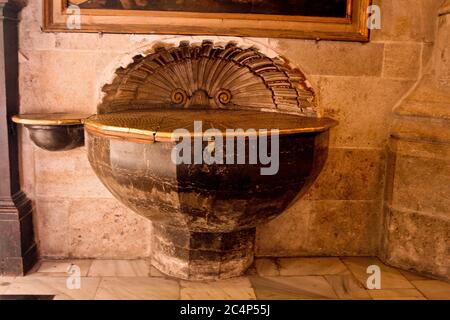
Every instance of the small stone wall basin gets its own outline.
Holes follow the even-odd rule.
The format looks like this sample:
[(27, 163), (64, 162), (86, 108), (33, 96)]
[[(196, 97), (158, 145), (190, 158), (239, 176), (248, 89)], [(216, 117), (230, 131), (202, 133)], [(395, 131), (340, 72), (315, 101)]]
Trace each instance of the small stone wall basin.
[(12, 117), (12, 122), (23, 125), (28, 129), (30, 138), (34, 143), (38, 147), (48, 151), (64, 151), (71, 150), (84, 145), (84, 131), (83, 120), (89, 116), (85, 114), (55, 113), (51, 114), (28, 114), (16, 115)]
[[(95, 115), (85, 120), (86, 141), (89, 160), (96, 174), (115, 197), (132, 210), (153, 222), (153, 265), (164, 273), (179, 278), (192, 280), (223, 279), (242, 275), (253, 261), (255, 232), (255, 227), (276, 217), (307, 190), (321, 170), (327, 157), (329, 129), (337, 123), (329, 118), (318, 118), (254, 111), (179, 109), (154, 109), (142, 111), (126, 111)], [(271, 129), (278, 129), (279, 152), (271, 152), (272, 164), (277, 153), (279, 160), (278, 171), (262, 175), (262, 169), (271, 166), (259, 156), (256, 162), (250, 155), (249, 146), (257, 147), (259, 151), (263, 150), (265, 133), (261, 129), (270, 130), (267, 139), (268, 151), (276, 143), (277, 135), (270, 136)], [(223, 150), (224, 163), (201, 160), (195, 163), (195, 153), (199, 147), (209, 155), (217, 156)], [(173, 153), (194, 161), (174, 161)], [(193, 146), (180, 153), (180, 142)], [(234, 145), (226, 145), (226, 141), (235, 141)], [(241, 146), (237, 141), (243, 142), (245, 157)], [(176, 135), (172, 134), (178, 129), (183, 129)], [(205, 130), (215, 128), (212, 133)], [(244, 129), (246, 133), (234, 129)], [(220, 148), (222, 138), (224, 147)]]

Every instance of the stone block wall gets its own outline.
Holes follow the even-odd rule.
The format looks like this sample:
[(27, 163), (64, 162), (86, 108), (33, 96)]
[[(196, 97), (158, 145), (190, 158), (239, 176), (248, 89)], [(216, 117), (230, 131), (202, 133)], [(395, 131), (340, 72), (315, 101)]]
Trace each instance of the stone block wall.
[(275, 50), (300, 66), (312, 82), (318, 94), (319, 106), (323, 114), (340, 121), (339, 126), (332, 132), (330, 155), (325, 168), (308, 194), (280, 217), (258, 229), (258, 254), (267, 256), (320, 255), (381, 255), (380, 238), (386, 233), (382, 221), (383, 195), (387, 158), (386, 147), (392, 123), (392, 111), (414, 87), (430, 60), (435, 32), (437, 9), (441, 1), (383, 1), (378, 2), (382, 11), (382, 30), (372, 32), (370, 43), (318, 42), (295, 40), (269, 40), (269, 44), (274, 44)]
[(431, 63), (424, 71), (422, 79), (407, 97), (394, 110), (395, 117), (391, 130), (392, 135), (388, 147), (388, 160), (386, 186), (386, 200), (384, 206), (384, 229), (381, 250), (384, 260), (393, 265), (417, 271), (450, 280), (450, 108), (450, 0), (442, 1), (436, 24), (438, 28)]
[(389, 177), (387, 181), (388, 196), (385, 206), (385, 213), (386, 225), (384, 258), (389, 264), (444, 278), (450, 279), (450, 220), (449, 213), (450, 199), (448, 187), (450, 183), (450, 143), (438, 144), (425, 141), (413, 141), (405, 139), (392, 139), (389, 148)]
[[(281, 55), (303, 70), (317, 94), (320, 113), (340, 121), (340, 125), (332, 131), (329, 160), (321, 175), (308, 194), (289, 209), (284, 215), (259, 228), (257, 234), (257, 256), (300, 256), (304, 255), (359, 256), (378, 255), (382, 233), (384, 181), (387, 160), (386, 145), (388, 141), (393, 109), (413, 88), (430, 58), (434, 35), (434, 21), (439, 0), (375, 0), (382, 8), (382, 29), (373, 32), (369, 43), (359, 43), (286, 39), (240, 39), (247, 45), (253, 44)], [(51, 153), (35, 148), (23, 130), (22, 134), (21, 151), (22, 183), (27, 194), (36, 205), (35, 220), (38, 245), (42, 257), (117, 258), (151, 257), (150, 246), (151, 223), (135, 214), (118, 203), (101, 184), (89, 166), (85, 148), (59, 153)], [(169, 36), (139, 35), (42, 33), (41, 28), (42, 21), (42, 0), (32, 0), (23, 12), (20, 27), (20, 70), (21, 112), (79, 112), (94, 114), (99, 101), (100, 90), (108, 77), (119, 65), (118, 61)], [(226, 42), (228, 37), (203, 37)]]

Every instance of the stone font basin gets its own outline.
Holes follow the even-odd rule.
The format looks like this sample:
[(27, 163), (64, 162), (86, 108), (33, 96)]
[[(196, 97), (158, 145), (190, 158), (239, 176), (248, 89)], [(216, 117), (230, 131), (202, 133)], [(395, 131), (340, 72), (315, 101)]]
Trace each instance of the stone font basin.
[(37, 146), (48, 151), (67, 151), (84, 145), (84, 131), (83, 120), (90, 115), (62, 113), (54, 113), (52, 114), (25, 114), (13, 116), (12, 121), (18, 124), (22, 124), (28, 129), (30, 138)]
[[(153, 221), (153, 265), (162, 272), (179, 278), (195, 280), (222, 279), (241, 275), (252, 264), (254, 252), (255, 227), (276, 217), (307, 190), (320, 172), (327, 157), (329, 129), (337, 124), (334, 120), (256, 111), (177, 109), (154, 109), (145, 111), (126, 111), (96, 115), (85, 120), (86, 141), (89, 160), (96, 174), (117, 199), (137, 213)], [(278, 171), (262, 175), (262, 169), (270, 167), (266, 162), (252, 159), (249, 148), (257, 146), (259, 155), (264, 146), (259, 138), (266, 135), (261, 129), (278, 129), (279, 134), (267, 138), (268, 149), (273, 162), (278, 158)], [(224, 163), (201, 160), (195, 164), (195, 144), (200, 142), (202, 150), (208, 150), (216, 156), (223, 149)], [(185, 159), (194, 159), (191, 163), (175, 163), (173, 156), (179, 142), (188, 143), (194, 147), (177, 153)], [(225, 141), (235, 141), (235, 145), (220, 144), (220, 136)], [(279, 152), (272, 151), (278, 136)], [(214, 135), (204, 131), (215, 127)], [(172, 135), (176, 129), (184, 129), (176, 136)]]

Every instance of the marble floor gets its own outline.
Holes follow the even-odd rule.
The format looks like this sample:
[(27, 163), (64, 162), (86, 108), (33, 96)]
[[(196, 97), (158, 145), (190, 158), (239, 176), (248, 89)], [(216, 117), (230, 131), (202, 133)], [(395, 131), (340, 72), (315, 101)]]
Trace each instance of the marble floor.
[[(190, 282), (166, 277), (144, 260), (43, 260), (26, 277), (0, 277), (0, 295), (54, 295), (55, 299), (108, 300), (113, 299), (144, 300), (207, 300), (211, 299), (230, 300), (257, 300), (349, 299), (432, 300), (450, 300), (450, 283), (427, 278), (420, 275), (386, 266), (376, 258), (289, 258), (265, 259), (257, 259), (244, 277), (220, 281)], [(378, 265), (381, 270), (381, 290), (369, 290), (365, 287), (369, 276), (366, 271), (369, 265)], [(72, 275), (66, 273), (70, 268)]]

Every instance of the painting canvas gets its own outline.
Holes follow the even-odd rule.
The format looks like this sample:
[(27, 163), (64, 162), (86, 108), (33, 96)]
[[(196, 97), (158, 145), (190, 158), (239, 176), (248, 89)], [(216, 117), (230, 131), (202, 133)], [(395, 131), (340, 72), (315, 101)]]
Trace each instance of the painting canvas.
[[(75, 32), (139, 33), (201, 35), (217, 35), (292, 38), (322, 39), (360, 41), (368, 41), (369, 32), (367, 26), (368, 10), (371, 0), (44, 0), (44, 31)], [(67, 22), (73, 19), (73, 14), (78, 14), (80, 18), (79, 28), (72, 28)]]
[(234, 13), (257, 14), (287, 15), (294, 16), (309, 16), (338, 17), (345, 18), (347, 15), (347, 0), (69, 0), (69, 3), (77, 5), (85, 9), (111, 9), (134, 10), (169, 11), (216, 13)]

